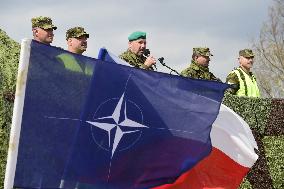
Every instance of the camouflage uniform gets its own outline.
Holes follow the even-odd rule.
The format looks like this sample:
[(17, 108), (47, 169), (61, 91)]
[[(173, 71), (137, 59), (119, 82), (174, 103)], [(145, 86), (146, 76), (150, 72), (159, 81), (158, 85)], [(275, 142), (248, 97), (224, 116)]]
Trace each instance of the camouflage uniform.
[(53, 41), (54, 36), (53, 31), (57, 29), (57, 27), (56, 26), (52, 24), (52, 22), (51, 18), (47, 17), (39, 16), (40, 17), (35, 17), (31, 19), (32, 25), (33, 39), (36, 41), (43, 43), (47, 45), (50, 45)]
[[(79, 62), (76, 58), (76, 56), (72, 53), (62, 53), (55, 57), (61, 62), (62, 62), (65, 68), (66, 69), (72, 71), (72, 72), (83, 73), (86, 75), (90, 75), (91, 76), (93, 72), (93, 64), (89, 64), (84, 62)], [(68, 40), (70, 38), (79, 38), (83, 36), (85, 36), (88, 38), (89, 38), (89, 34), (85, 31), (83, 27), (75, 27), (68, 29), (66, 33), (66, 40)]]
[[(209, 72), (209, 68), (205, 66), (200, 65), (196, 62), (193, 60), (192, 59), (190, 66), (182, 71), (181, 74), (182, 76), (196, 79), (200, 79), (218, 81), (222, 82), (221, 81), (219, 78), (215, 77), (213, 73)], [(193, 53), (194, 55), (209, 56), (214, 56), (210, 53), (209, 48), (193, 48)]]
[(89, 34), (85, 31), (83, 27), (73, 27), (75, 28), (71, 28), (67, 30), (66, 35), (66, 40), (68, 40), (70, 38), (78, 38), (82, 36), (87, 36), (85, 37), (89, 38)]
[[(149, 70), (154, 70), (152, 66), (148, 67), (145, 65), (144, 64), (147, 58), (142, 55), (138, 55), (134, 53), (128, 49), (128, 50), (122, 53), (119, 57), (131, 65), (137, 68), (139, 68)], [(146, 39), (146, 34), (145, 32), (137, 31), (132, 33), (128, 36), (129, 43), (130, 41), (134, 41), (140, 39)]]
[(213, 73), (209, 72), (209, 68), (207, 67), (202, 66), (198, 64), (194, 61), (192, 59), (190, 66), (181, 72), (181, 75), (185, 77), (188, 77), (196, 79), (201, 79), (217, 81), (222, 81), (216, 77), (215, 77)]
[(57, 28), (56, 26), (52, 24), (52, 19), (50, 17), (46, 17), (40, 16), (39, 17), (35, 17), (31, 19), (32, 24), (32, 28), (37, 28), (48, 29), (52, 29), (56, 30)]
[(137, 68), (145, 69), (150, 70), (155, 70), (151, 67), (148, 68), (148, 67), (144, 65), (144, 63), (146, 59), (146, 57), (142, 56), (143, 55), (139, 56), (132, 52), (128, 49), (128, 50), (120, 55), (119, 54), (119, 58), (123, 59), (124, 60), (130, 64), (131, 65)]
[[(245, 75), (249, 76), (249, 80), (250, 78), (251, 82), (256, 83), (256, 79), (252, 72), (247, 73), (240, 67), (239, 67), (230, 72), (226, 79), (226, 83), (232, 85), (232, 88), (227, 89), (227, 92), (236, 95), (237, 93), (240, 89), (240, 81), (236, 71), (239, 73), (240, 77), (243, 82), (244, 86), (245, 96), (249, 96), (248, 91), (253, 89), (252, 88), (253, 86), (247, 86), (246, 80), (245, 77), (246, 77)], [(239, 56), (242, 56), (247, 58), (250, 57), (254, 57), (254, 55), (251, 49), (244, 49), (239, 51)], [(248, 87), (252, 87), (250, 88)]]

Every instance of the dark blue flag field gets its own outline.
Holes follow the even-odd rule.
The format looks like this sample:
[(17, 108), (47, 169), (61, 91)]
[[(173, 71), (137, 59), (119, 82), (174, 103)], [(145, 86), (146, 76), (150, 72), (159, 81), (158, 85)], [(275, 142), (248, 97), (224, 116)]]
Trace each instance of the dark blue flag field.
[(149, 188), (173, 182), (183, 173), (189, 170), (211, 152), (210, 130), (218, 114), (226, 85), (218, 82), (188, 79), (168, 74), (134, 68), (118, 64), (110, 63), (110, 59), (106, 60), (101, 56), (97, 59), (73, 54), (58, 48), (31, 41), (29, 61), (24, 102), (20, 128), (18, 152), (15, 164), (15, 172), (11, 182), (13, 187), (24, 188), (66, 188), (131, 189), (135, 188), (140, 189)]

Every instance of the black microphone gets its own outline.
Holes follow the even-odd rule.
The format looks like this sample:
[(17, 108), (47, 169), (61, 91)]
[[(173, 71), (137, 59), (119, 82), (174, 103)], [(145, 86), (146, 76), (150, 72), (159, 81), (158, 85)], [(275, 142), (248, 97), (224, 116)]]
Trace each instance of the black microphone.
[(164, 57), (160, 57), (159, 59), (158, 57), (158, 61), (163, 65), (165, 64), (164, 61)]
[(143, 54), (144, 57), (148, 57), (150, 54), (150, 50), (148, 49), (144, 49)]
[(175, 70), (168, 66), (164, 63), (164, 57), (160, 57), (159, 59), (158, 57), (158, 61), (160, 62), (160, 64), (171, 70), (170, 75), (171, 73), (171, 72), (175, 72), (176, 74), (180, 76), (180, 74)]
[[(142, 55), (146, 58), (148, 58), (150, 55), (150, 50), (148, 49), (144, 49), (143, 54)], [(155, 64), (153, 64), (153, 66), (157, 71), (157, 68)]]

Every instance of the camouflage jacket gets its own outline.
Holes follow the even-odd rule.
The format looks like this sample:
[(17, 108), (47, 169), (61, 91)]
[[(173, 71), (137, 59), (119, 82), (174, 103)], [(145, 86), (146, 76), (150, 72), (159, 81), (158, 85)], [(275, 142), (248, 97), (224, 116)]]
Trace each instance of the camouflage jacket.
[(181, 72), (181, 75), (185, 77), (188, 77), (196, 79), (199, 79), (210, 80), (222, 82), (221, 81), (219, 78), (215, 77), (213, 73), (209, 72), (209, 68), (207, 67), (202, 66), (196, 63), (196, 62), (192, 60), (190, 66)]
[(140, 56), (139, 56), (135, 54), (129, 50), (128, 50), (124, 52), (118, 57), (120, 58), (127, 62), (131, 65), (137, 68), (145, 69), (149, 70), (153, 70), (152, 66), (150, 67), (149, 68), (144, 65), (144, 63), (146, 59), (146, 57)]

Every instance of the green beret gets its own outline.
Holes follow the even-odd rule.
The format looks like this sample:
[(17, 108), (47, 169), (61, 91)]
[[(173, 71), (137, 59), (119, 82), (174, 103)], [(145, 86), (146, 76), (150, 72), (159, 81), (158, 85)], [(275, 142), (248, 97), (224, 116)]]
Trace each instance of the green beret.
[(214, 55), (212, 53), (211, 55), (209, 48), (205, 47), (196, 47), (198, 48), (193, 48), (193, 54), (204, 56), (209, 56), (207, 57), (212, 56)]
[(89, 34), (86, 32), (85, 31), (83, 27), (73, 27), (75, 28), (71, 28), (67, 30), (66, 35), (66, 40), (68, 40), (70, 38), (78, 38), (82, 36), (87, 36), (85, 37), (89, 38)]
[(52, 19), (50, 17), (46, 17), (40, 16), (39, 17), (35, 17), (31, 19), (32, 24), (32, 28), (36, 28), (39, 27), (37, 28), (48, 29), (52, 29), (56, 30), (57, 28), (56, 26), (52, 24)]
[(242, 56), (247, 58), (252, 57), (254, 57), (255, 56), (252, 50), (250, 49), (244, 49), (239, 51), (239, 56)]
[(128, 39), (129, 41), (133, 41), (139, 39), (146, 39), (146, 33), (145, 32), (137, 31), (132, 33), (128, 36)]

